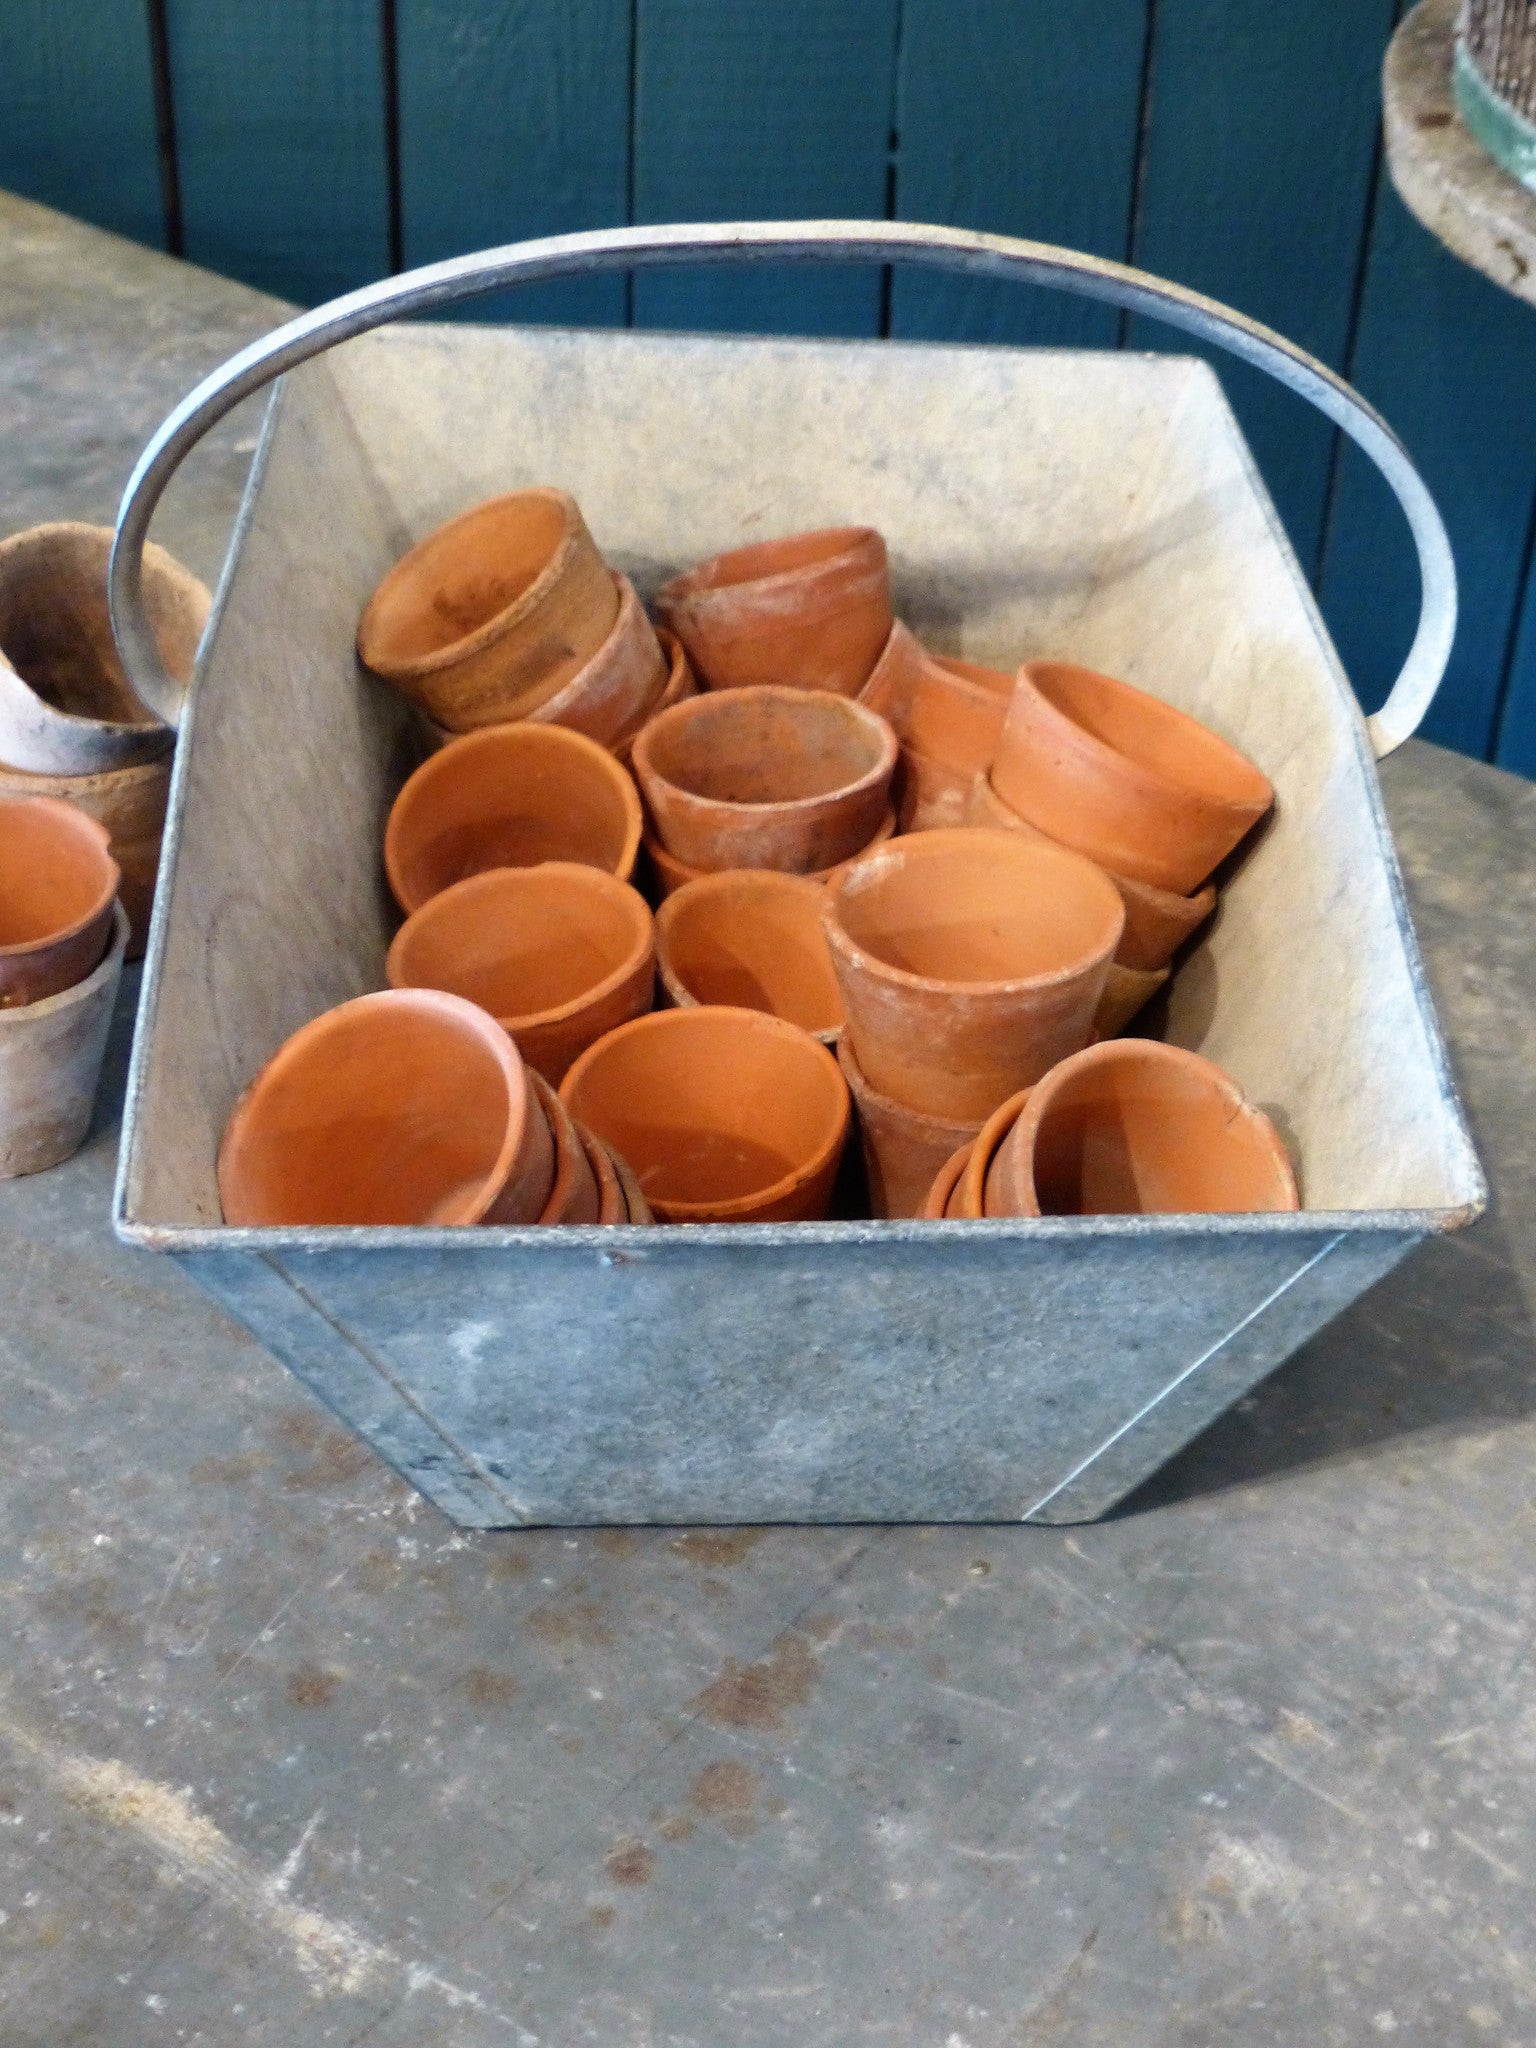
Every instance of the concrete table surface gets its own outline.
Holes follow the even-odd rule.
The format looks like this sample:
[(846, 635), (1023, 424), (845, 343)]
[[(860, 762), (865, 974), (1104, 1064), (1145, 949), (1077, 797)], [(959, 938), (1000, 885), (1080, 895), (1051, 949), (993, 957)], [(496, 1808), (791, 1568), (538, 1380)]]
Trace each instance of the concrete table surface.
[[(1410, 743), (1383, 775), (1436, 991), (1497, 1194), (1476, 1230), (1422, 1250), (1105, 1523), (1088, 1527), (459, 1534), (410, 1493), (168, 1264), (117, 1246), (106, 1224), (133, 985), (126, 995), (93, 1139), (68, 1167), (0, 1188), (0, 1614), (0, 2039), (10, 2048), (174, 2043), (559, 2048), (837, 2048), (864, 2041), (930, 2048), (1200, 2048), (1209, 2043), (1529, 2044), (1536, 2036), (1536, 1571), (1536, 1023), (1536, 789), (1497, 771)], [(271, 302), (16, 202), (0, 205), (0, 381), (8, 430), (0, 523), (108, 514), (140, 439), (197, 375), (271, 317)], [(207, 573), (219, 556), (249, 440), (235, 426), (188, 485), (170, 539)]]

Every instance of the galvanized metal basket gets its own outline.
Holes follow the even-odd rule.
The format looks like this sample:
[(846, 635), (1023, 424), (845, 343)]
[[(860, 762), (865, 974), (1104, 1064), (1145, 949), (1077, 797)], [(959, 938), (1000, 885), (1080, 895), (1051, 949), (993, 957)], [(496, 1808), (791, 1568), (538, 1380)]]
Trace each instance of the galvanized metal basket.
[[(1390, 429), (1328, 370), (1245, 318), (1123, 267), (1029, 243), (902, 223), (636, 229), (532, 243), (434, 266), (295, 319), (193, 392), (144, 454), (120, 513), (113, 600), (124, 658), (142, 696), (174, 709), (137, 597), (138, 558), (155, 501), (186, 450), (232, 403), (280, 373), (183, 729), (135, 1048), (115, 1215), (123, 1239), (173, 1256), (402, 1474), (461, 1524), (1082, 1519), (1104, 1511), (1424, 1238), (1473, 1219), (1486, 1194), (1444, 1059), (1382, 814), (1372, 759), (1412, 731), (1436, 687), (1454, 628), (1454, 574), (1434, 505)], [(284, 1037), (321, 1009), (379, 984), (392, 921), (377, 848), (408, 754), (404, 707), (356, 666), (352, 637), (366, 594), (404, 548), (464, 502), (542, 480), (574, 491), (604, 552), (646, 592), (690, 559), (792, 527), (868, 521), (888, 536), (897, 609), (931, 644), (999, 665), (1050, 650), (1126, 676), (1205, 719), (1260, 762), (1279, 792), (1274, 824), (1236, 869), (1216, 923), (1176, 977), (1166, 1035), (1215, 1058), (1278, 1120), (1299, 1159), (1306, 1209), (1297, 1215), (627, 1229), (229, 1229), (218, 1220), (216, 1142), (237, 1093)], [(1201, 362), (1167, 356), (446, 326), (369, 331), (488, 289), (602, 266), (783, 257), (904, 261), (1055, 284), (1174, 321), (1273, 371), (1351, 434), (1384, 471), (1414, 527), (1426, 597), (1413, 653), (1383, 712), (1364, 723), (1215, 377)]]

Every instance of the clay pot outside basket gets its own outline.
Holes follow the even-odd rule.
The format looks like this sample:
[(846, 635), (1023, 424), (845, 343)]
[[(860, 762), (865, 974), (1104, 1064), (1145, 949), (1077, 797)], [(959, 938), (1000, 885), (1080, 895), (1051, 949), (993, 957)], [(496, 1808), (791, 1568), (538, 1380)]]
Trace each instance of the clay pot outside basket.
[(837, 1056), (855, 1106), (866, 1169), (872, 1215), (881, 1218), (917, 1217), (939, 1170), (957, 1151), (967, 1150), (979, 1133), (980, 1122), (937, 1118), (906, 1107), (873, 1090), (859, 1066), (850, 1043), (845, 1038), (838, 1043)]
[(716, 556), (666, 583), (653, 597), (653, 611), (682, 640), (699, 681), (708, 691), (769, 684), (854, 696), (869, 677), (892, 625), (885, 542), (872, 528), (848, 527), (807, 532), (755, 544)]
[(796, 1027), (759, 1011), (703, 1005), (654, 1013), (621, 1027), (587, 1051), (568, 1073), (560, 1094), (574, 1114), (628, 1161), (661, 1223), (806, 1220), (825, 1216), (849, 1124), (849, 1093), (831, 1053)]
[(555, 1165), (554, 1181), (543, 1209), (535, 1220), (542, 1226), (589, 1225), (599, 1221), (601, 1205), (600, 1187), (579, 1128), (558, 1093), (534, 1070), (530, 1070), (530, 1080), (543, 1110), (554, 1141)]
[(896, 737), (884, 720), (853, 701), (820, 692), (769, 686), (748, 691), (709, 693), (686, 701), (648, 723), (632, 750), (634, 768), (661, 843), (680, 861), (706, 871), (754, 867), (807, 875), (834, 865), (870, 842), (884, 813), (897, 755)]
[[(51, 776), (95, 775), (153, 760), (169, 752), (175, 735), (139, 698), (126, 679), (112, 633), (107, 594), (108, 565), (114, 537), (112, 528), (58, 521), (32, 528), (0, 542), (0, 763), (16, 771)], [(189, 684), (212, 600), (206, 587), (163, 548), (151, 543), (144, 548), (141, 587), (145, 607), (167, 674), (184, 689)]]
[(652, 914), (636, 890), (594, 867), (554, 861), (536, 867), (489, 869), (433, 896), (406, 920), (387, 951), (386, 975), (391, 987), (442, 988), (479, 1005), (499, 1020), (527, 1062), (555, 1086), (578, 1054), (610, 1029), (651, 1008), (654, 992)]
[(0, 801), (44, 797), (65, 801), (102, 825), (108, 833), (108, 850), (120, 869), (119, 896), (131, 924), (127, 960), (139, 959), (146, 946), (174, 757), (166, 753), (154, 760), (91, 776), (43, 776), (0, 768)]
[(620, 592), (569, 493), (537, 487), (488, 500), (446, 522), (407, 553), (380, 581), (363, 612), (357, 635), (358, 659), (449, 730), (461, 733), (526, 717), (576, 678), (601, 650), (619, 616)]
[[(740, 872), (779, 872), (766, 869), (742, 869), (706, 870), (690, 866), (669, 853), (648, 831), (642, 842), (656, 897), (664, 900), (689, 884), (713, 873)], [(861, 848), (847, 860), (813, 874), (792, 878), (824, 885), (845, 867), (871, 849), (888, 841), (895, 834), (896, 820), (894, 810), (888, 807), (877, 830), (866, 847)]]
[(643, 821), (638, 795), (627, 771), (598, 742), (560, 726), (535, 725), (524, 722), (459, 737), (430, 757), (408, 778), (391, 809), (384, 841), (385, 868), (397, 901), (408, 914), (444, 888), (490, 868), (535, 866), (544, 861), (570, 861), (601, 868), (626, 881), (633, 871)]
[(599, 649), (569, 682), (527, 715), (531, 722), (557, 724), (584, 733), (610, 749), (641, 720), (666, 688), (669, 666), (657, 636), (628, 578), (615, 576), (620, 602), (614, 625)]
[(855, 1056), (874, 1089), (905, 1106), (957, 1121), (980, 1121), (1003, 1100), (1086, 1042), (1123, 924), (1123, 908), (1114, 887), (1099, 869), (1076, 854), (999, 832), (960, 827), (899, 838), (848, 866), (828, 887), (823, 912)]
[(797, 1025), (828, 1044), (835, 1040), (842, 1027), (842, 1003), (821, 923), (822, 884), (807, 878), (763, 870), (739, 870), (698, 877), (666, 898), (656, 916), (656, 968), (667, 995), (676, 1006), (709, 1005), (760, 1009)]
[[(1137, 971), (1153, 971), (1167, 966), (1174, 952), (1208, 919), (1216, 905), (1216, 889), (1208, 885), (1189, 895), (1181, 895), (1105, 870), (1121, 894), (1127, 921), (1115, 962)], [(973, 781), (966, 823), (1013, 831), (1025, 837), (1057, 844), (1002, 801), (984, 773)]]
[(859, 700), (889, 720), (901, 744), (897, 808), (902, 833), (951, 827), (966, 823), (972, 784), (993, 762), (1014, 685), (1012, 675), (952, 658), (931, 655), (898, 620)]
[(1244, 755), (1194, 718), (1119, 680), (1068, 664), (1039, 661), (1025, 664), (1019, 673), (990, 780), (1002, 801), (1050, 837), (1085, 854), (1109, 870), (1178, 894), (1194, 892), (1274, 802), (1272, 785)]
[(58, 993), (21, 1007), (0, 1009), (0, 1180), (47, 1170), (75, 1154), (88, 1134), (130, 929), (120, 902), (112, 907), (113, 935), (105, 957), (90, 975)]
[(354, 999), (320, 1015), (289, 1038), (243, 1092), (226, 1126), (216, 1165), (224, 1222), (233, 1225), (445, 1225), (532, 1222), (548, 1197), (555, 1164), (551, 1134), (522, 1061), (508, 1036), (486, 1012), (456, 996), (431, 990), (390, 990)]
[(54, 798), (0, 802), (0, 1010), (35, 1003), (83, 981), (99, 965), (109, 945), (120, 872), (110, 855), (107, 829), (71, 805)]
[(1283, 1142), (1271, 1122), (1216, 1065), (1189, 1051), (1153, 1041), (1117, 1040), (1094, 1046), (1062, 1063), (1038, 1085), (985, 1172), (987, 1215), (1049, 1215), (1277, 1212), (1300, 1207), (1294, 1174)]

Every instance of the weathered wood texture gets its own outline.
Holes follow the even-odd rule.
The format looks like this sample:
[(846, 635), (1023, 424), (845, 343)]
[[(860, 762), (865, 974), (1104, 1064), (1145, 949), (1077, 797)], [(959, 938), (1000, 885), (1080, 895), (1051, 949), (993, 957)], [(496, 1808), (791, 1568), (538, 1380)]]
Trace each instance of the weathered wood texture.
[[(1536, 770), (1536, 322), (1409, 222), (1380, 171), (1379, 71), (1394, 0), (1295, 0), (1285, 8), (1204, 0), (846, 0), (353, 0), (269, 0), (261, 7), (214, 7), (205, 0), (12, 0), (0, 10), (0, 182), (144, 240), (163, 241), (168, 209), (194, 259), (300, 301), (313, 301), (407, 263), (526, 235), (633, 220), (892, 214), (994, 228), (1124, 256), (1265, 318), (1356, 379), (1405, 436), (1447, 515), (1463, 581), (1463, 622), (1446, 688), (1425, 730), (1465, 751)], [(480, 306), (474, 316), (1086, 345), (1185, 346), (1080, 302), (920, 275), (773, 267), (567, 283)], [(1379, 703), (1411, 634), (1416, 602), (1408, 540), (1385, 496), (1296, 402), (1225, 362), (1222, 373), (1363, 701)], [(157, 113), (155, 11), (166, 23)]]

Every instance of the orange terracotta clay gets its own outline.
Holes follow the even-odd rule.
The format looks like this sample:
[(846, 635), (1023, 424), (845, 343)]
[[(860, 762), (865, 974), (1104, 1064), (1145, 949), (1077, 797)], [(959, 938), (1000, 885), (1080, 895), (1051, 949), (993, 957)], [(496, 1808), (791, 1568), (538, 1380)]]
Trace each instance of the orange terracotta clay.
[(626, 881), (633, 870), (643, 821), (638, 796), (628, 772), (596, 741), (561, 727), (520, 723), (461, 737), (427, 759), (408, 779), (392, 807), (385, 834), (384, 857), (391, 888), (407, 914), (453, 883), (494, 867), (530, 867), (549, 860), (576, 862), (605, 870)]
[(1013, 689), (1011, 674), (928, 653), (899, 620), (859, 700), (886, 717), (901, 742), (901, 763), (897, 779), (898, 828), (904, 832), (952, 827), (966, 823), (973, 779), (992, 765)]
[(107, 829), (71, 805), (50, 797), (0, 802), (0, 1009), (30, 1004), (70, 989), (91, 974), (105, 955), (110, 939), (120, 871), (110, 855)]
[[(646, 832), (642, 843), (656, 898), (664, 899), (710, 872), (776, 872), (772, 870), (703, 870), (679, 861), (664, 848), (651, 833)], [(858, 859), (865, 852), (888, 841), (895, 833), (895, 810), (888, 808), (870, 842), (849, 859)], [(811, 875), (796, 878), (824, 885), (849, 862), (845, 861)]]
[(1004, 833), (962, 827), (899, 838), (852, 863), (828, 887), (823, 913), (855, 1055), (874, 1089), (900, 1103), (954, 1121), (976, 1121), (1086, 1041), (1123, 926), (1121, 899), (1103, 872), (1079, 856)]
[(533, 722), (558, 724), (584, 733), (611, 748), (645, 716), (668, 685), (668, 664), (657, 636), (628, 578), (615, 576), (620, 601), (616, 621), (599, 649), (571, 680), (527, 715)]
[(888, 637), (892, 623), (885, 542), (869, 528), (849, 527), (808, 532), (755, 544), (714, 557), (666, 583), (655, 595), (652, 609), (683, 641), (696, 675), (707, 690), (775, 683), (853, 697), (866, 681)]
[(1151, 1040), (1120, 1040), (1097, 1045), (1063, 1062), (1039, 1084), (985, 1174), (988, 1215), (1050, 1215), (1275, 1212), (1299, 1208), (1297, 1189), (1287, 1151), (1272, 1123), (1217, 1066), (1192, 1052)]
[(1093, 1035), (1099, 1039), (1111, 1039), (1121, 1034), (1169, 979), (1169, 969), (1136, 970), (1112, 962), (1093, 1022)]
[(848, 1090), (829, 1051), (796, 1027), (759, 1011), (705, 1006), (654, 1013), (619, 1028), (584, 1054), (568, 1073), (560, 1093), (572, 1112), (628, 1160), (660, 1222), (791, 1221), (825, 1216), (848, 1127)]
[(706, 871), (746, 867), (807, 874), (830, 867), (869, 843), (884, 813), (897, 753), (895, 736), (884, 720), (853, 701), (815, 691), (771, 687), (707, 694), (682, 703), (647, 724), (635, 742), (632, 762), (660, 842), (679, 860)]
[(764, 1010), (799, 1026), (826, 1042), (835, 1039), (843, 1024), (841, 999), (821, 923), (822, 885), (810, 879), (763, 870), (737, 870), (699, 877), (667, 897), (656, 917), (656, 966), (663, 986), (675, 1006), (722, 1005)]
[(594, 1134), (577, 1123), (576, 1130), (595, 1180), (599, 1199), (597, 1223), (610, 1226), (626, 1223), (630, 1220), (624, 1188), (619, 1177), (614, 1157)]
[(89, 776), (50, 776), (29, 774), (0, 767), (0, 801), (45, 797), (66, 801), (107, 829), (109, 852), (120, 869), (119, 896), (131, 925), (126, 958), (132, 961), (142, 956), (147, 940), (174, 757), (165, 754), (155, 760)]
[(553, 1185), (537, 1223), (547, 1226), (593, 1224), (599, 1220), (601, 1202), (598, 1181), (574, 1119), (557, 1093), (535, 1070), (530, 1070), (530, 1081), (544, 1113), (554, 1141), (555, 1172)]
[(652, 1226), (656, 1221), (637, 1178), (624, 1157), (611, 1146), (605, 1146), (605, 1150), (614, 1167), (624, 1193), (627, 1210), (627, 1221), (638, 1226)]
[(1272, 785), (1249, 760), (1208, 728), (1148, 693), (1110, 677), (1064, 663), (1036, 661), (1021, 668), (990, 779), (998, 797), (1040, 830), (1098, 861), (1106, 869), (1181, 895), (1194, 891), (1274, 803)]
[(554, 861), (536, 867), (491, 869), (436, 894), (406, 920), (388, 950), (385, 972), (391, 987), (440, 987), (476, 1003), (498, 1018), (530, 1065), (556, 1086), (575, 1057), (609, 1029), (651, 1008), (654, 994), (652, 918), (639, 892), (595, 867)]
[(959, 1148), (944, 1162), (925, 1196), (918, 1213), (924, 1220), (941, 1220), (951, 1215), (950, 1205), (972, 1151), (972, 1143), (967, 1143)]
[(618, 618), (620, 593), (571, 496), (560, 490), (539, 487), (485, 501), (442, 525), (397, 562), (379, 584), (363, 612), (357, 635), (358, 658), (446, 728), (459, 733), (524, 717), (576, 679), (603, 647)]
[(646, 709), (644, 713), (612, 746), (618, 759), (628, 764), (631, 758), (634, 742), (643, 726), (658, 715), (697, 693), (697, 683), (681, 642), (668, 628), (657, 626), (656, 632), (666, 666), (666, 678), (660, 694)]
[(990, 1213), (986, 1205), (986, 1189), (988, 1174), (999, 1148), (1013, 1129), (1033, 1092), (1027, 1088), (1010, 1097), (996, 1109), (983, 1126), (971, 1150), (963, 1171), (949, 1198), (947, 1214), (955, 1219), (978, 1220)]
[(494, 1020), (474, 1005), (442, 992), (415, 990), (368, 994), (322, 1014), (287, 1040), (241, 1095), (225, 1129), (216, 1167), (224, 1221), (232, 1225), (443, 1225), (532, 1222), (548, 1197), (554, 1165), (551, 1135), (516, 1049)]
[(908, 1108), (873, 1089), (859, 1067), (851, 1045), (844, 1039), (838, 1045), (838, 1061), (853, 1098), (866, 1168), (871, 1214), (882, 1219), (917, 1216), (940, 1168), (959, 1150), (967, 1150), (979, 1131), (979, 1123), (938, 1118)]
[[(1216, 889), (1208, 885), (1189, 895), (1181, 895), (1107, 871), (1121, 895), (1127, 920), (1116, 960), (1121, 966), (1145, 972), (1165, 967), (1178, 947), (1208, 919), (1216, 904)], [(966, 823), (1014, 831), (1026, 837), (1056, 843), (1004, 803), (985, 774), (973, 781)]]

